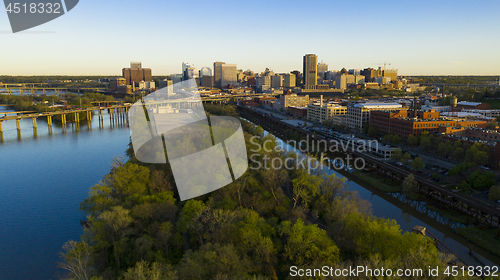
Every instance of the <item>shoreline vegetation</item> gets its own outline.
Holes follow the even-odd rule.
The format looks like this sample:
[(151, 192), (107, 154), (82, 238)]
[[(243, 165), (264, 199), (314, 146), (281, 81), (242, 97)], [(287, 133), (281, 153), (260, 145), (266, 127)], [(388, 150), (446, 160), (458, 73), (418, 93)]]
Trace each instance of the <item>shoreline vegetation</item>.
[[(289, 279), (292, 265), (307, 269), (320, 268), (325, 265), (334, 269), (346, 269), (353, 265), (376, 269), (381, 267), (407, 269), (421, 268), (426, 272), (428, 266), (439, 267), (439, 276), (391, 277), (397, 279), (472, 279), (468, 276), (460, 277), (446, 276), (444, 269), (452, 259), (438, 251), (430, 238), (414, 233), (403, 233), (396, 221), (377, 218), (371, 215), (369, 203), (347, 188), (344, 180), (332, 175), (309, 174), (305, 169), (279, 170), (266, 169), (250, 170), (236, 181), (214, 192), (186, 201), (180, 201), (169, 164), (142, 164), (135, 159), (132, 147), (127, 150), (128, 161), (115, 159), (109, 174), (89, 191), (89, 197), (82, 202), (80, 208), (87, 216), (83, 222), (84, 232), (80, 241), (70, 241), (65, 244), (60, 266), (68, 272), (65, 279), (251, 279)], [(271, 149), (277, 145), (276, 139), (259, 127), (242, 120), (248, 154), (257, 147), (250, 145), (249, 137), (256, 136), (260, 145), (268, 148), (251, 153), (258, 157), (283, 158), (288, 154)], [(221, 107), (206, 105), (207, 111), (214, 115), (238, 116), (233, 106)], [(183, 142), (186, 148), (192, 147), (193, 143), (188, 136)], [(364, 274), (347, 279), (376, 279)]]

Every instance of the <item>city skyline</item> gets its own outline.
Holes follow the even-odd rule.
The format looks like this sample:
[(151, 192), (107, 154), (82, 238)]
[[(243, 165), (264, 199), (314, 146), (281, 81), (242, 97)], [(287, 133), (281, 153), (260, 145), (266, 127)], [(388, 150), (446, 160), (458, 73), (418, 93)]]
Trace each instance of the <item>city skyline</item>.
[[(263, 2), (235, 3), (229, 1), (180, 3), (155, 1), (139, 2), (90, 1), (81, 3), (65, 16), (41, 26), (12, 35), (6, 12), (0, 12), (0, 34), (3, 44), (0, 59), (0, 75), (119, 75), (118, 69), (126, 67), (129, 61), (140, 61), (153, 70), (155, 75), (167, 75), (177, 73), (182, 62), (189, 61), (199, 68), (212, 66), (215, 61), (237, 64), (238, 69), (260, 71), (268, 67), (278, 74), (302, 69), (302, 55), (309, 53), (316, 54), (319, 60), (329, 65), (329, 70), (376, 68), (386, 63), (398, 70), (400, 75), (499, 75), (496, 65), (500, 64), (500, 57), (498, 53), (500, 21), (496, 13), (500, 7), (499, 1), (484, 1), (479, 4), (465, 1), (421, 1), (417, 3), (400, 3), (359, 1), (356, 6), (341, 2), (266, 2), (266, 9), (262, 9)], [(261, 23), (274, 28), (263, 32)], [(132, 24), (137, 17), (141, 20), (141, 24)], [(109, 17), (110, 11), (122, 17)], [(147, 18), (142, 18), (140, 14), (148, 14)]]

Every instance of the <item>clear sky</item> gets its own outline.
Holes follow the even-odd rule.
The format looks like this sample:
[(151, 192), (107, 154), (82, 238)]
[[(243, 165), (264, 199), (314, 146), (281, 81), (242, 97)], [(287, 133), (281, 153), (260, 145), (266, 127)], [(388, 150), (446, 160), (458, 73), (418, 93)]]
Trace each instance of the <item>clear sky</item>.
[(500, 75), (500, 0), (471, 0), (367, 1), (308, 0), (294, 1), (232, 1), (99, 0), (82, 0), (75, 8), (65, 15), (48, 23), (23, 32), (12, 34), (6, 11), (0, 11), (0, 75), (121, 75), (121, 69), (129, 66), (130, 61), (141, 61), (144, 67), (153, 68), (153, 75), (163, 75), (181, 72), (181, 62), (189, 62), (199, 69), (204, 66), (212, 68), (215, 60), (237, 65), (239, 69), (261, 72), (267, 67), (279, 73), (302, 69), (302, 55), (313, 52), (333, 70), (382, 66), (386, 61), (402, 75)]

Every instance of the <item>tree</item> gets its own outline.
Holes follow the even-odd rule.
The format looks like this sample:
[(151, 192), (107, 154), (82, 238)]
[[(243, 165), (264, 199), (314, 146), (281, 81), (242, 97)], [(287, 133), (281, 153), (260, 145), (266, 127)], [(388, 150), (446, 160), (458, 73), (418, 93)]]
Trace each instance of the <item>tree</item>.
[(418, 171), (422, 170), (425, 166), (425, 165), (423, 161), (420, 157), (416, 157), (411, 164), (411, 168), (414, 170)]
[(418, 143), (418, 138), (416, 137), (412, 134), (410, 134), (407, 139), (407, 144), (410, 146), (416, 146)]
[(129, 215), (130, 211), (120, 206), (114, 206), (111, 211), (106, 211), (101, 214), (99, 218), (107, 223), (107, 224), (111, 229), (111, 238), (113, 243), (115, 255), (115, 260), (118, 270), (120, 267), (120, 254), (118, 248), (118, 243), (121, 238), (128, 234), (126, 230), (128, 226), (132, 223), (133, 219)]
[(60, 254), (64, 261), (59, 263), (59, 267), (69, 272), (67, 276), (70, 279), (77, 279), (86, 280), (91, 278), (93, 271), (91, 257), (91, 250), (87, 243), (83, 241), (79, 242), (73, 241), (70, 240), (64, 244), (63, 248), (65, 252)]
[(428, 150), (432, 147), (432, 143), (429, 137), (427, 136), (422, 136), (420, 140), (420, 147), (424, 150)]
[(116, 170), (112, 176), (114, 186), (118, 195), (124, 196), (128, 196), (134, 194), (143, 194), (146, 192), (149, 181), (150, 174), (148, 168), (131, 163), (128, 163), (123, 166), (116, 169)]
[(462, 160), (464, 156), (464, 149), (461, 147), (456, 147), (453, 152), (452, 157), (456, 160)]
[(449, 147), (451, 147), (451, 145), (449, 145), (449, 143), (440, 142), (442, 143), (439, 143), (437, 151), (439, 155), (445, 157), (449, 156)]
[(389, 220), (372, 217), (364, 217), (359, 214), (355, 213), (348, 216), (344, 221), (341, 235), (345, 238), (343, 245), (348, 247), (348, 249), (352, 250), (362, 257), (366, 258), (375, 254), (379, 254), (384, 259), (400, 258), (402, 251), (409, 249), (401, 246), (403, 240), (400, 227), (395, 220)]
[(195, 280), (216, 279), (228, 279), (230, 276), (236, 279), (245, 279), (248, 274), (253, 270), (250, 262), (245, 254), (239, 254), (232, 244), (217, 244), (208, 243), (195, 251), (189, 250), (184, 256), (180, 263), (179, 262), (178, 271), (179, 279), (191, 279)]
[(327, 263), (334, 264), (339, 261), (339, 249), (333, 241), (328, 236), (325, 230), (318, 228), (317, 225), (305, 225), (301, 219), (299, 219), (292, 225), (292, 221), (286, 221), (282, 222), (279, 228), (280, 236), (285, 240), (283, 256), (288, 264), (301, 266), (316, 263)]
[(135, 266), (130, 268), (125, 272), (123, 276), (123, 280), (160, 280), (167, 279), (174, 280), (178, 279), (177, 276), (177, 272), (169, 265), (164, 265), (158, 262), (155, 262), (150, 265), (147, 261), (141, 261), (137, 262)]
[(309, 203), (313, 197), (317, 195), (319, 190), (319, 187), (321, 183), (321, 179), (317, 176), (312, 175), (308, 173), (306, 169), (299, 169), (297, 178), (292, 180), (293, 188), (293, 201), (294, 199), (293, 209), (295, 209), (298, 201), (301, 200), (302, 205), (307, 208)]
[(438, 173), (434, 173), (430, 176), (435, 180), (440, 180), (441, 178), (441, 177)]
[(375, 126), (370, 126), (368, 130), (368, 134), (370, 137), (374, 137), (376, 136), (378, 132), (378, 128)]
[(473, 162), (479, 166), (483, 166), (487, 164), (489, 159), (489, 156), (487, 152), (485, 151), (478, 151), (474, 154), (473, 158)]
[(151, 172), (151, 177), (150, 175), (151, 180), (149, 184), (149, 186), (153, 191), (158, 192), (167, 191), (171, 191), (172, 187), (169, 180), (166, 178), (165, 173), (161, 170), (155, 170)]
[(500, 186), (498, 185), (495, 185), (491, 186), (488, 196), (488, 199), (492, 200), (496, 202), (496, 201), (500, 200)]
[(407, 152), (403, 154), (402, 159), (401, 159), (404, 164), (407, 164), (408, 163), (410, 159), (412, 159), (411, 155)]
[(400, 144), (401, 140), (399, 136), (400, 135), (394, 135), (392, 138), (392, 143), (396, 145)]
[(476, 170), (466, 178), (467, 181), (470, 185), (472, 187), (475, 189), (485, 189), (489, 188), (496, 183), (495, 176), (495, 175), (489, 172), (483, 172), (480, 170)]
[(334, 174), (325, 177), (322, 183), (321, 184), (320, 192), (321, 196), (325, 198), (326, 201), (331, 201), (344, 190), (347, 186), (345, 180), (338, 177)]
[(413, 174), (409, 174), (405, 179), (403, 183), (402, 184), (402, 193), (409, 197), (414, 197), (412, 196), (418, 195), (418, 183), (415, 179), (414, 175)]
[(398, 161), (402, 160), (403, 154), (401, 149), (396, 149), (392, 152), (391, 156), (391, 160)]
[(469, 191), (471, 187), (469, 183), (468, 184), (466, 180), (462, 181), (457, 187), (457, 189), (460, 189), (465, 191)]

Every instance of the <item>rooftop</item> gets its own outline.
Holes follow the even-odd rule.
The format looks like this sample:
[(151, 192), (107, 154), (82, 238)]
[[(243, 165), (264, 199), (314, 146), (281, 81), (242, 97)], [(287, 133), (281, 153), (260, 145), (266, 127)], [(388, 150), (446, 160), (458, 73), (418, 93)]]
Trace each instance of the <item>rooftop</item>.
[(404, 107), (400, 104), (398, 103), (382, 103), (368, 102), (366, 103), (357, 103), (353, 105), (353, 107), (360, 108), (374, 108), (372, 109), (381, 108), (400, 108)]
[(482, 103), (475, 102), (461, 101), (463, 102), (458, 102), (457, 105), (473, 106), (477, 106), (481, 104)]

